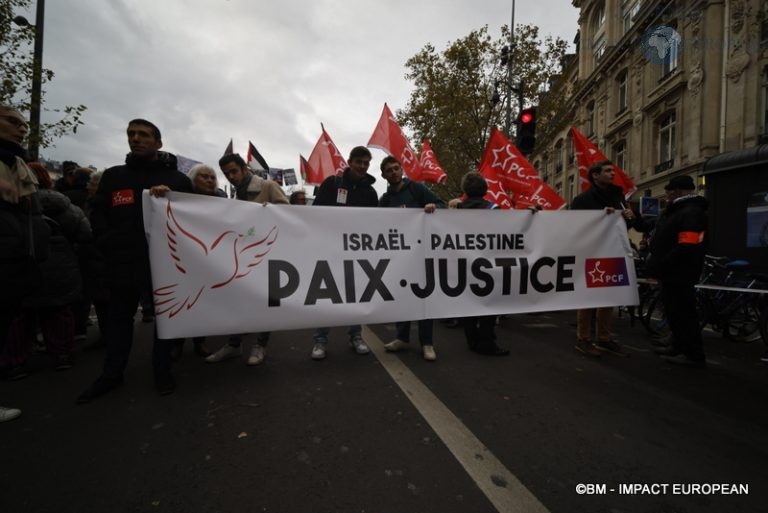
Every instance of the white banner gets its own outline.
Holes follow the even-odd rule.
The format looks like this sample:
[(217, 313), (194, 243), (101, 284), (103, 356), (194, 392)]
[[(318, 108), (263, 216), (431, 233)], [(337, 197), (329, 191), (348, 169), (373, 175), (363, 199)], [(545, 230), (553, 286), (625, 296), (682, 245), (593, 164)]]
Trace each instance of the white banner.
[(638, 304), (635, 272), (625, 225), (619, 214), (606, 215), (603, 211), (543, 211), (441, 210), (429, 215), (418, 209), (313, 207), (260, 204), (173, 192), (165, 198), (150, 198), (145, 191), (144, 216), (149, 245), (159, 337), (170, 338), (413, 320)]

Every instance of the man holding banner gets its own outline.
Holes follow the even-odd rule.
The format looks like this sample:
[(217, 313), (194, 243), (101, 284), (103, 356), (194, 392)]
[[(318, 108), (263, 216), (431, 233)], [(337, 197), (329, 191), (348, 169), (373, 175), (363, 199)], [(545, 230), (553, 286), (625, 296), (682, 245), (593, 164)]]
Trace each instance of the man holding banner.
[[(427, 213), (434, 213), (436, 208), (445, 208), (445, 202), (437, 196), (429, 189), (421, 183), (412, 181), (403, 176), (403, 169), (399, 161), (394, 156), (387, 156), (382, 161), (380, 165), (382, 177), (389, 183), (389, 187), (380, 200), (378, 206), (396, 208), (421, 208)], [(436, 361), (436, 355), (433, 344), (433, 319), (425, 319), (418, 321), (418, 331), (424, 359), (428, 361)], [(396, 322), (397, 338), (385, 345), (385, 350), (394, 352), (407, 347), (410, 341), (410, 321)]]
[[(604, 209), (607, 215), (619, 210), (628, 226), (635, 218), (634, 214), (625, 203), (624, 196), (621, 188), (613, 184), (615, 169), (611, 162), (607, 160), (603, 160), (592, 165), (588, 171), (588, 179), (591, 185), (589, 189), (574, 198), (571, 205), (571, 210), (599, 210)], [(575, 349), (585, 355), (599, 357), (603, 351), (622, 356), (627, 356), (620, 345), (611, 338), (610, 327), (612, 317), (613, 307), (577, 309), (577, 340)], [(593, 314), (596, 318), (596, 344), (592, 344), (591, 328)]]
[[(378, 206), (378, 195), (373, 186), (375, 178), (367, 173), (372, 156), (369, 150), (362, 146), (357, 146), (351, 150), (348, 161), (348, 166), (341, 175), (330, 176), (323, 181), (313, 203), (314, 206), (341, 206), (374, 207)], [(330, 328), (317, 328), (313, 336), (314, 345), (311, 354), (313, 360), (323, 360), (326, 356), (326, 350)], [(358, 324), (349, 326), (348, 331), (350, 343), (356, 352), (361, 355), (368, 354), (370, 350), (361, 336), (362, 327)]]

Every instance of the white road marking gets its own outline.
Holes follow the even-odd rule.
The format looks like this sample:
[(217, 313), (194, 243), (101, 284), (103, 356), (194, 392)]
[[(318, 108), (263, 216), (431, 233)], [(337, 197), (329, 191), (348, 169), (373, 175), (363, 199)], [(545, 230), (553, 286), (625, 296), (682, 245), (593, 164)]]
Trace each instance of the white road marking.
[(384, 349), (382, 342), (369, 327), (363, 326), (364, 337), (372, 351), (395, 382), (411, 402), (494, 506), (501, 513), (548, 513), (549, 511), (488, 449), (408, 368), (395, 354), (389, 353)]

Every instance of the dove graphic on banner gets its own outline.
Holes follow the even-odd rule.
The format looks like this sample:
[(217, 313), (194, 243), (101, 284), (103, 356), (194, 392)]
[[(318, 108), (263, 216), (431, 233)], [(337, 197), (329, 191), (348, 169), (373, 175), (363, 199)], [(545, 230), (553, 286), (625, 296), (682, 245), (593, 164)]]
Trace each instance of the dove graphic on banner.
[[(505, 136), (501, 131), (494, 127), (491, 134), (478, 170), (489, 182), (489, 195), (492, 190), (491, 181), (498, 181), (500, 190), (511, 192), (512, 197), (506, 196), (510, 207), (505, 207), (503, 203), (499, 203), (502, 208), (526, 208), (532, 205), (537, 205), (547, 210), (556, 210), (564, 207), (566, 203), (554, 190), (541, 180), (538, 174), (531, 164)], [(498, 202), (486, 196), (486, 199)]]
[(424, 181), (420, 175), (419, 163), (414, 149), (409, 142), (386, 103), (385, 103), (378, 123), (368, 142), (367, 146), (373, 148), (377, 148), (398, 159), (408, 178), (415, 181)]
[(424, 139), (419, 159), (419, 164), (418, 181), (441, 184), (447, 182), (447, 175), (443, 168), (440, 166), (432, 149), (428, 139)]
[[(587, 176), (588, 170), (591, 165), (597, 162), (608, 160), (604, 154), (576, 128), (572, 126), (571, 131), (574, 145), (574, 149), (578, 164), (580, 183), (580, 188), (582, 192), (590, 189), (590, 183)], [(615, 172), (613, 181), (614, 185), (621, 187), (625, 198), (629, 198), (637, 189), (630, 177), (626, 175), (624, 171), (615, 164), (611, 162)]]
[(342, 174), (348, 165), (322, 124), (321, 125), (322, 132), (308, 159), (308, 165), (305, 169), (307, 173), (307, 180), (304, 182), (309, 185), (320, 185), (324, 179), (330, 176)]
[[(278, 236), (278, 226), (273, 226), (266, 236), (259, 240), (251, 241), (254, 236), (252, 227), (246, 234), (239, 234), (231, 230), (221, 233), (210, 246), (206, 244), (186, 228), (181, 226), (175, 218), (170, 200), (166, 208), (166, 234), (170, 258), (172, 259), (176, 269), (181, 275), (177, 283), (162, 286), (154, 290), (154, 303), (157, 316), (167, 315), (172, 318), (184, 310), (191, 309), (206, 289), (215, 289), (224, 287), (233, 281), (248, 275), (253, 268), (257, 266), (270, 251)], [(213, 258), (233, 262), (229, 267), (205, 266), (209, 258)], [(211, 269), (221, 269), (223, 272), (216, 276), (210, 276)]]

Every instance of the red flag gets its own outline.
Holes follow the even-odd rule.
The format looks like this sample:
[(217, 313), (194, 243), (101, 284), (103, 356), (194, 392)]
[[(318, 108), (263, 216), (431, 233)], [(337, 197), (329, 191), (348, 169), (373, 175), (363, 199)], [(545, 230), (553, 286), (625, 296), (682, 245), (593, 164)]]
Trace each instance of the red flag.
[(488, 189), (484, 199), (496, 204), (502, 209), (508, 209), (512, 208), (512, 204), (510, 198), (505, 191), (502, 182), (494, 168), (486, 166), (480, 170), (488, 185)]
[(481, 162), (479, 168), (480, 173), (488, 180), (499, 180), (503, 189), (511, 192), (510, 208), (526, 208), (533, 204), (538, 205), (547, 210), (556, 210), (564, 207), (567, 202), (545, 183), (541, 181), (537, 172), (530, 163), (520, 152), (504, 135), (501, 131), (494, 127), (492, 131)]
[[(571, 133), (573, 138), (574, 148), (578, 165), (581, 191), (587, 191), (591, 185), (588, 179), (588, 170), (591, 165), (602, 160), (608, 160), (604, 154), (576, 128), (572, 126)], [(637, 189), (634, 183), (629, 176), (625, 174), (623, 170), (616, 165), (612, 163), (615, 173), (613, 183), (622, 189), (625, 198), (629, 198)]]
[(319, 185), (329, 176), (340, 174), (349, 166), (330, 137), (321, 123), (322, 133), (310, 155), (308, 162), (306, 183), (309, 185)]
[(398, 159), (408, 177), (412, 180), (421, 181), (419, 166), (416, 156), (416, 152), (409, 142), (393, 115), (385, 102), (380, 119), (367, 145), (368, 147), (377, 148)]
[(444, 183), (447, 179), (447, 175), (444, 170), (439, 164), (432, 149), (428, 139), (424, 139), (419, 160), (419, 172), (417, 173), (420, 181), (434, 183)]

